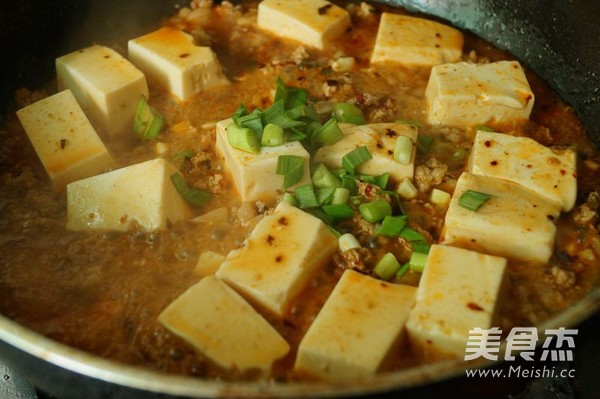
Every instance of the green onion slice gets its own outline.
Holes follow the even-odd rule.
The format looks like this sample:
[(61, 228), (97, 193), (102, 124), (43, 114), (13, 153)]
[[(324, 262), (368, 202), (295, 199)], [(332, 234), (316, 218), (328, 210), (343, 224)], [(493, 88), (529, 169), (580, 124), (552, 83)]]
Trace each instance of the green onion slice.
[(390, 252), (388, 252), (382, 257), (373, 269), (374, 273), (382, 279), (387, 281), (391, 279), (397, 272), (401, 266), (395, 256)]
[(428, 255), (424, 253), (413, 252), (410, 259), (409, 264), (409, 269), (414, 272), (417, 272), (422, 273), (425, 267)]
[(286, 192), (283, 194), (282, 201), (283, 201), (293, 206), (297, 206), (298, 204), (298, 202), (293, 194)]
[(422, 135), (424, 134), (419, 134), (417, 138), (417, 150), (422, 153), (426, 153), (429, 152), (434, 140), (434, 136)]
[(264, 127), (262, 132), (261, 143), (262, 146), (267, 146), (271, 147), (283, 145), (284, 141), (284, 130), (280, 126), (273, 124), (269, 124)]
[(333, 109), (333, 113), (336, 120), (340, 123), (350, 123), (358, 125), (361, 125), (365, 123), (365, 119), (363, 114), (361, 110), (353, 104), (344, 102), (334, 104)]
[(400, 267), (396, 273), (396, 278), (400, 278), (409, 270), (410, 264), (411, 263), (407, 262)]
[(343, 138), (343, 134), (337, 123), (337, 121), (333, 118), (331, 118), (318, 130), (313, 133), (311, 139), (314, 144), (319, 145), (331, 145)]
[(361, 146), (351, 151), (342, 157), (342, 164), (344, 168), (348, 173), (353, 174), (355, 173), (355, 168), (367, 161), (373, 158), (366, 146)]
[(394, 151), (394, 160), (399, 163), (403, 165), (408, 165), (411, 159), (413, 150), (413, 145), (412, 141), (409, 137), (403, 136), (398, 136), (395, 144)]
[(329, 204), (321, 206), (323, 210), (331, 220), (333, 224), (345, 219), (352, 217), (355, 214), (351, 207), (345, 204)]
[(318, 188), (315, 190), (315, 194), (320, 205), (328, 204), (332, 203), (334, 196), (335, 192), (335, 188), (331, 187), (327, 187), (325, 188)]
[(312, 184), (308, 184), (295, 188), (295, 196), (297, 200), (299, 208), (303, 209), (312, 208), (316, 208), (320, 206), (320, 204), (317, 198)]
[(459, 201), (459, 205), (474, 212), (475, 212), (486, 202), (493, 196), (488, 194), (475, 191), (471, 190), (467, 190), (460, 196)]
[(257, 154), (260, 152), (260, 147), (258, 139), (254, 131), (248, 128), (243, 128), (238, 126), (234, 123), (230, 123), (227, 128), (227, 138), (230, 145), (234, 148), (247, 152)]
[(261, 114), (259, 110), (255, 110), (250, 114), (239, 117), (236, 122), (239, 127), (251, 129), (256, 135), (260, 142), (263, 132), (263, 126), (261, 118)]
[(406, 227), (402, 231), (400, 235), (403, 238), (412, 243), (413, 242), (426, 242), (426, 241), (425, 237), (421, 234), (410, 228)]
[(302, 180), (304, 172), (304, 158), (299, 156), (291, 155), (280, 155), (278, 158), (276, 173), (284, 176), (283, 189), (290, 187)]
[(385, 236), (394, 237), (398, 237), (407, 224), (407, 215), (401, 216), (386, 216), (383, 220), (382, 224), (375, 232), (376, 234)]
[(358, 186), (355, 179), (351, 176), (345, 175), (341, 177), (341, 183), (342, 187), (347, 189), (349, 192), (351, 196), (357, 194), (358, 190)]
[(377, 200), (362, 204), (359, 206), (359, 210), (363, 218), (367, 221), (371, 223), (375, 223), (381, 221), (387, 216), (392, 216), (392, 210), (390, 204), (386, 201), (382, 199)]
[(152, 107), (148, 103), (145, 97), (141, 96), (137, 106), (134, 121), (133, 130), (136, 135), (142, 139), (147, 140), (155, 139), (160, 133), (164, 125), (164, 118)]
[(193, 188), (189, 188), (183, 177), (180, 173), (175, 173), (170, 176), (171, 180), (178, 193), (189, 203), (194, 206), (197, 207), (203, 206), (210, 198), (210, 193), (200, 189)]
[(275, 102), (268, 108), (261, 113), (262, 122), (265, 125), (272, 123), (279, 126), (284, 129), (288, 129), (294, 127), (302, 126), (306, 124), (301, 121), (296, 121), (292, 119), (286, 114), (285, 109), (285, 104), (283, 99)]
[(319, 164), (315, 169), (313, 173), (312, 178), (313, 184), (317, 187), (321, 188), (326, 187), (332, 187), (334, 188), (343, 186), (338, 178), (323, 164)]
[(334, 194), (331, 203), (334, 204), (347, 204), (349, 199), (350, 193), (351, 192), (347, 189), (342, 187), (337, 187), (339, 188), (335, 188)]
[(413, 252), (428, 254), (430, 252), (431, 246), (427, 242), (423, 241), (414, 241), (416, 242), (411, 242)]

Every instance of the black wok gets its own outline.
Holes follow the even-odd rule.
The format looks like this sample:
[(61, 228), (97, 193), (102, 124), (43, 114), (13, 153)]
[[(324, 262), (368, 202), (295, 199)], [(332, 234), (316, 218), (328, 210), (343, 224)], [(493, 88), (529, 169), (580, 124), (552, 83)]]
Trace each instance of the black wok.
[[(521, 2), (501, 0), (388, 0), (384, 3), (404, 6), (409, 10), (433, 15), (474, 33), (510, 52), (549, 83), (563, 99), (576, 109), (596, 144), (600, 144), (600, 37), (597, 33), (600, 22), (600, 3), (594, 0), (532, 0)], [(261, 383), (229, 384), (161, 375), (97, 358), (46, 339), (0, 316), (0, 360), (18, 371), (40, 388), (61, 398), (206, 397), (227, 395), (244, 396), (280, 396), (284, 397), (360, 395), (420, 386), (462, 373), (463, 367), (460, 363), (444, 363), (396, 373), (384, 374), (366, 382), (275, 385)], [(10, 108), (14, 89), (23, 86), (33, 88), (51, 79), (55, 57), (93, 43), (112, 44), (123, 38), (132, 37), (156, 27), (161, 17), (168, 16), (177, 2), (173, 0), (92, 1), (60, 0), (49, 2), (28, 0), (5, 2), (0, 6), (0, 46), (3, 67), (0, 76), (0, 117)], [(552, 327), (577, 325), (600, 309), (600, 288), (544, 326)]]

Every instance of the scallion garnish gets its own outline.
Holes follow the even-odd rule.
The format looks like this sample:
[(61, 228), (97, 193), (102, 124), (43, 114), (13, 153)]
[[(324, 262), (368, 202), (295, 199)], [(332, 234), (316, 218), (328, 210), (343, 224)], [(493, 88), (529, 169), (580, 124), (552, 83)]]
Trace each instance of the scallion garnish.
[(318, 188), (315, 190), (315, 194), (320, 205), (323, 205), (332, 203), (335, 192), (335, 188), (331, 187), (327, 187), (323, 188)]
[(413, 150), (413, 145), (412, 141), (409, 137), (403, 136), (398, 136), (395, 144), (394, 151), (394, 160), (399, 163), (403, 165), (408, 165), (411, 159)]
[(261, 118), (261, 114), (259, 110), (254, 110), (252, 113), (239, 117), (236, 122), (239, 127), (251, 129), (256, 135), (256, 136), (260, 142), (262, 137), (263, 131), (263, 126)]
[(210, 198), (210, 193), (200, 189), (193, 188), (189, 188), (183, 177), (180, 173), (175, 173), (170, 176), (171, 180), (178, 193), (189, 203), (194, 206), (199, 207), (204, 205)]
[(347, 189), (349, 191), (350, 195), (355, 195), (358, 191), (358, 186), (355, 180), (352, 176), (346, 175), (345, 175), (341, 177), (341, 181), (342, 187)]
[(262, 132), (261, 143), (262, 146), (270, 146), (268, 147), (278, 146), (282, 145), (284, 141), (284, 130), (280, 126), (273, 124), (269, 124), (264, 127)]
[(312, 143), (318, 145), (331, 145), (340, 140), (343, 136), (343, 134), (337, 123), (337, 121), (333, 118), (331, 118), (318, 130), (313, 133), (311, 139)]
[(248, 128), (239, 127), (236, 123), (230, 123), (227, 128), (227, 138), (230, 145), (234, 148), (247, 152), (256, 154), (260, 152), (260, 147), (258, 139), (254, 131)]
[(353, 104), (343, 102), (334, 104), (333, 108), (333, 112), (334, 116), (339, 123), (350, 123), (358, 125), (361, 125), (365, 123), (365, 119), (363, 114), (361, 110)]
[(426, 241), (425, 237), (421, 234), (410, 228), (406, 227), (405, 227), (400, 234), (401, 237), (410, 242), (426, 242)]
[(467, 190), (460, 196), (459, 201), (459, 205), (474, 212), (476, 211), (486, 202), (493, 196), (491, 195), (471, 190)]
[(350, 193), (348, 189), (341, 187), (337, 187), (339, 188), (335, 188), (334, 194), (331, 203), (334, 204), (347, 204), (348, 202), (349, 197)]
[(435, 139), (431, 136), (420, 134), (419, 134), (417, 138), (417, 150), (422, 153), (426, 153), (429, 152), (434, 140)]
[(400, 264), (392, 253), (388, 252), (382, 257), (373, 269), (374, 273), (382, 279), (387, 281), (391, 279), (397, 272), (400, 268)]
[(407, 262), (400, 267), (396, 273), (396, 278), (401, 278), (409, 269), (410, 264), (411, 263)]
[(416, 242), (411, 242), (412, 250), (414, 252), (428, 254), (431, 248), (431, 245), (424, 241), (414, 241)]
[(369, 160), (373, 158), (366, 146), (362, 146), (356, 148), (348, 153), (342, 157), (342, 164), (344, 168), (348, 173), (353, 174), (355, 173), (355, 168)]
[(142, 139), (147, 140), (155, 139), (160, 133), (164, 125), (164, 118), (152, 107), (148, 103), (145, 97), (141, 96), (137, 106), (134, 119), (133, 130), (136, 135)]
[(407, 224), (407, 215), (401, 216), (386, 216), (383, 220), (381, 226), (374, 232), (378, 235), (393, 237), (398, 237)]
[(319, 164), (314, 170), (312, 177), (313, 184), (317, 187), (321, 188), (326, 187), (341, 187), (341, 183), (339, 179), (331, 172), (329, 170), (324, 164)]
[(176, 154), (173, 159), (175, 160), (173, 161), (182, 161), (186, 159), (191, 159), (194, 155), (194, 153), (190, 150), (183, 150)]
[(356, 249), (361, 248), (361, 245), (354, 235), (350, 233), (348, 233), (341, 235), (338, 239), (338, 245), (339, 249), (341, 252), (345, 252), (352, 249)]
[(277, 168), (276, 173), (284, 176), (283, 189), (285, 189), (301, 181), (304, 173), (304, 158), (299, 156), (291, 155), (280, 155), (278, 158)]
[(385, 190), (387, 186), (389, 179), (389, 173), (384, 173), (384, 174), (377, 176), (376, 177), (376, 185), (380, 187), (383, 190)]
[(409, 264), (409, 269), (414, 272), (417, 272), (422, 273), (425, 267), (428, 255), (424, 253), (413, 252), (410, 259)]
[(293, 206), (297, 206), (298, 204), (298, 203), (294, 195), (290, 193), (286, 192), (283, 194), (282, 201), (283, 201)]
[(332, 223), (335, 224), (341, 220), (349, 218), (353, 216), (354, 212), (351, 207), (345, 204), (329, 204), (322, 206), (323, 211), (328, 215)]
[(381, 221), (387, 216), (392, 216), (392, 210), (390, 205), (385, 199), (379, 199), (368, 203), (364, 203), (359, 206), (359, 210), (363, 218), (367, 221), (371, 223), (375, 223)]
[(270, 123), (277, 125), (284, 129), (288, 129), (294, 127), (302, 126), (306, 124), (301, 121), (297, 121), (290, 118), (286, 113), (284, 99), (274, 102), (270, 107), (263, 111), (262, 110), (261, 116), (263, 124), (266, 125)]
[(478, 131), (493, 132), (495, 131), (494, 128), (491, 127), (487, 125), (477, 125), (476, 127), (475, 125), (475, 130)]
[(308, 184), (295, 188), (295, 196), (298, 203), (298, 207), (302, 209), (311, 208), (316, 208), (320, 206), (320, 204), (317, 198), (312, 184)]
[(351, 195), (349, 198), (349, 202), (351, 206), (357, 207), (361, 205), (365, 200), (365, 197), (362, 195)]
[(248, 110), (247, 109), (243, 104), (240, 104), (236, 110), (234, 112), (232, 116), (232, 119), (237, 123), (238, 118), (249, 114)]

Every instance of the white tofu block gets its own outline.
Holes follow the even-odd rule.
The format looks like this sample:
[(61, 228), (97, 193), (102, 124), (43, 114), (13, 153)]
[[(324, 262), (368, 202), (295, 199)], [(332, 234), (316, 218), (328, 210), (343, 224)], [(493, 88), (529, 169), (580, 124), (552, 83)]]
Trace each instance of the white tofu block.
[[(560, 213), (560, 206), (518, 184), (506, 180), (470, 174), (466, 172), (460, 176), (447, 212), (443, 232), (443, 243), (457, 246), (512, 259), (546, 263), (552, 254), (556, 230), (554, 222)], [(468, 189), (493, 196), (475, 212), (459, 205), (459, 198)]]
[(350, 16), (347, 11), (325, 0), (263, 0), (258, 7), (258, 26), (278, 36), (298, 41), (309, 46), (322, 49), (331, 41), (342, 35), (351, 24)]
[(96, 45), (63, 56), (56, 59), (57, 84), (59, 90), (70, 89), (79, 103), (91, 120), (100, 130), (111, 134), (126, 134), (132, 132), (135, 113), (137, 105), (141, 96), (148, 98), (148, 89), (145, 76), (132, 64), (118, 53), (110, 48)]
[(17, 111), (17, 115), (42, 164), (47, 172), (54, 187), (58, 190), (63, 190), (68, 183), (101, 173), (116, 165), (107, 149), (86, 117), (70, 90), (66, 90), (27, 106)]
[(493, 124), (524, 120), (528, 119), (534, 103), (534, 95), (529, 85), (523, 70), (517, 61), (502, 61), (485, 64), (479, 64), (459, 63), (433, 66), (426, 91), (428, 122), (435, 125), (443, 125), (459, 127), (475, 126), (481, 124)]
[(318, 268), (329, 262), (333, 254), (337, 249), (337, 239), (321, 220), (283, 201), (276, 208), (273, 214), (265, 216), (256, 226), (241, 248), (230, 252), (216, 273), (217, 277), (224, 280), (239, 292), (265, 308), (280, 316), (286, 312), (292, 299), (301, 292)]
[(224, 255), (217, 253), (213, 251), (207, 251), (202, 253), (199, 257), (195, 268), (194, 269), (194, 274), (201, 276), (205, 276), (213, 274), (217, 271), (220, 266), (225, 259)]
[(518, 137), (506, 134), (481, 131), (477, 131), (469, 160), (469, 171), (474, 174), (494, 177), (509, 180), (522, 185), (532, 190), (551, 201), (560, 205), (563, 211), (568, 211), (572, 209), (575, 203), (577, 192), (577, 182), (576, 175), (577, 157), (576, 152), (568, 149), (560, 150), (546, 147), (527, 137)]
[(190, 288), (168, 306), (159, 316), (159, 321), (169, 330), (182, 338), (218, 365), (226, 369), (236, 369), (242, 372), (252, 369), (270, 370), (274, 361), (286, 355), (290, 349), (288, 344), (271, 325), (231, 288), (213, 276), (208, 276)]
[(165, 27), (156, 31), (128, 41), (128, 48), (129, 60), (146, 74), (147, 78), (157, 81), (164, 86), (180, 100), (184, 101), (204, 90), (228, 84), (228, 80), (224, 76), (218, 59), (210, 47), (201, 47), (194, 44), (192, 36), (182, 31), (173, 28)]
[(463, 37), (460, 31), (444, 24), (425, 19), (384, 12), (381, 17), (374, 49), (371, 58), (371, 63), (390, 62), (410, 67), (415, 66), (429, 67), (440, 64), (458, 62), (462, 55)]
[(227, 169), (231, 174), (236, 187), (243, 201), (255, 201), (259, 200), (270, 204), (274, 204), (278, 195), (283, 191), (283, 175), (276, 174), (278, 158), (281, 155), (292, 155), (304, 158), (304, 173), (301, 181), (289, 188), (290, 191), (299, 186), (311, 183), (309, 165), (310, 155), (298, 141), (286, 143), (280, 146), (272, 147), (261, 147), (260, 152), (255, 154), (233, 148), (229, 143), (227, 137), (227, 126), (234, 121), (230, 119), (217, 122), (216, 131), (216, 148), (223, 159)]
[[(342, 168), (342, 157), (359, 146), (366, 146), (373, 157), (359, 166), (356, 171), (363, 174), (379, 175), (388, 172), (393, 180), (398, 181), (404, 177), (413, 179), (417, 137), (417, 127), (407, 124), (381, 123), (375, 124), (363, 125), (343, 130), (344, 136), (341, 140), (329, 146), (323, 146), (316, 153), (314, 157), (314, 163), (322, 163), (331, 168)], [(405, 136), (411, 139), (413, 146), (413, 152), (409, 163), (405, 165), (394, 161), (394, 149), (398, 136)]]
[(426, 264), (417, 289), (415, 305), (411, 312), (406, 326), (414, 351), (423, 353), (424, 357), (429, 357), (453, 355), (462, 358), (465, 353), (470, 330), (478, 327), (484, 329), (492, 328), (496, 320), (498, 298), (502, 296), (506, 287), (506, 259), (499, 257), (486, 255), (464, 249), (440, 245), (432, 245)]
[(356, 378), (371, 376), (385, 366), (389, 357), (395, 353), (400, 345), (406, 322), (415, 299), (416, 288), (411, 286), (387, 283), (351, 270), (346, 270), (330, 296), (300, 343), (295, 365), (296, 370), (329, 379)]
[(170, 178), (171, 174), (178, 173), (177, 169), (166, 160), (159, 158), (154, 160), (144, 162), (71, 183), (67, 187), (67, 229), (79, 231), (90, 229), (126, 231), (136, 223), (147, 231), (153, 231), (167, 228), (169, 224), (186, 219), (189, 215), (189, 209), (184, 200), (176, 190)]

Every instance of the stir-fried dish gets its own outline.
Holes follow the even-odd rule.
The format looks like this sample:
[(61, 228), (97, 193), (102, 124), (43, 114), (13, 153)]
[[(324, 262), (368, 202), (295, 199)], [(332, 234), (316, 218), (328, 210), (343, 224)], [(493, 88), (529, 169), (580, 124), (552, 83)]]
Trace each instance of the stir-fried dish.
[(205, 378), (290, 380), (356, 378), (447, 358), (463, 358), (470, 329), (537, 325), (572, 305), (597, 285), (599, 268), (600, 158), (574, 111), (510, 55), (445, 24), (399, 10), (362, 3), (309, 0), (230, 3), (195, 0), (151, 31), (119, 43), (99, 43), (56, 58), (56, 79), (43, 88), (19, 89), (15, 95), (16, 113), (8, 115), (0, 133), (3, 149), (0, 159), (0, 313), (48, 337), (99, 356), (164, 372)]

